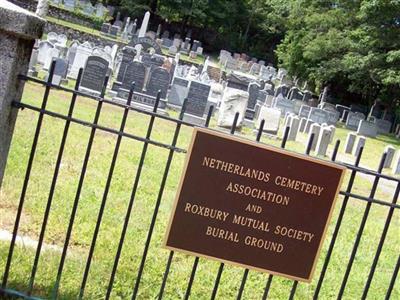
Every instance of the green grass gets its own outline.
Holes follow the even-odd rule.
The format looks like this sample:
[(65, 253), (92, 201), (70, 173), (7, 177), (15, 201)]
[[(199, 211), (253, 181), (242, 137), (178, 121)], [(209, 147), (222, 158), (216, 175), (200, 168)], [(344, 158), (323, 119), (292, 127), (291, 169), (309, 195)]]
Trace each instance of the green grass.
[[(78, 293), (81, 280), (116, 140), (116, 136), (97, 130), (80, 201), (68, 255), (61, 283), (60, 299), (75, 299)], [(85, 294), (85, 299), (102, 299), (105, 292), (140, 156), (143, 145), (139, 142), (123, 138), (104, 214)], [(153, 146), (149, 146), (113, 290), (112, 299), (128, 299), (132, 291), (169, 150)], [(54, 170), (55, 162), (65, 121), (45, 116), (34, 161), (19, 233), (37, 240)], [(89, 135), (91, 129), (77, 124), (72, 124), (70, 129), (60, 170), (44, 243), (62, 247)], [(0, 197), (0, 229), (11, 230), (14, 220), (38, 114), (27, 109), (19, 113)], [(143, 276), (138, 299), (155, 299), (158, 293), (169, 252), (161, 248), (163, 238), (185, 158), (184, 154), (175, 153), (164, 192)], [(365, 207), (365, 203), (355, 199), (350, 199), (321, 293), (320, 299), (332, 299), (336, 297)], [(359, 299), (389, 210), (385, 207), (373, 204), (345, 293), (344, 299)], [(399, 215), (398, 210), (394, 215), (369, 294), (369, 299), (382, 299), (387, 289), (400, 248)], [(176, 252), (172, 265), (165, 292), (165, 299), (183, 299), (194, 258)], [(44, 297), (50, 297), (60, 257), (60, 252), (47, 250), (41, 255), (34, 294)], [(8, 287), (24, 291), (27, 287), (35, 250), (28, 247), (16, 246), (15, 253)], [(201, 258), (192, 289), (192, 299), (209, 299), (219, 264)], [(225, 266), (217, 299), (235, 299), (238, 291), (243, 273), (241, 268)], [(332, 221), (317, 267), (315, 278), (311, 284), (299, 284), (295, 299), (311, 299), (314, 291), (342, 200), (342, 196), (337, 203)], [(389, 135), (369, 140), (361, 165), (376, 169), (385, 144), (390, 143), (399, 146), (399, 142)], [(243, 299), (261, 299), (268, 275), (250, 271)], [(168, 121), (156, 120), (151, 139), (168, 144), (172, 141), (175, 125)], [(145, 137), (149, 117), (131, 111), (126, 126), (126, 132)], [(49, 110), (66, 114), (71, 96), (63, 92), (51, 91), (48, 105)], [(79, 96), (73, 117), (89, 121), (93, 120), (96, 104), (92, 101)], [(121, 109), (105, 104), (100, 119), (101, 125), (119, 128), (122, 115)], [(292, 282), (286, 279), (274, 277), (270, 293), (270, 299), (288, 299)], [(39, 106), (45, 89), (36, 84), (27, 83), (22, 101)], [(357, 176), (354, 191), (367, 195), (372, 184), (367, 178)], [(178, 147), (187, 148), (191, 135), (191, 129), (183, 126), (178, 142)], [(4, 269), (8, 246), (8, 242), (0, 242), (0, 275)], [(392, 186), (379, 188), (376, 197), (391, 202)], [(304, 153), (305, 145), (300, 142), (287, 142), (287, 149)], [(348, 130), (339, 127), (335, 134), (343, 143)], [(263, 137), (263, 142), (278, 146), (281, 140)], [(240, 133), (251, 139), (255, 138), (253, 131), (246, 128)], [(391, 298), (396, 299), (400, 297), (398, 280)], [(340, 154), (339, 159), (355, 160), (350, 156)], [(347, 186), (348, 174), (342, 188)], [(211, 124), (213, 128), (217, 122), (213, 119)]]

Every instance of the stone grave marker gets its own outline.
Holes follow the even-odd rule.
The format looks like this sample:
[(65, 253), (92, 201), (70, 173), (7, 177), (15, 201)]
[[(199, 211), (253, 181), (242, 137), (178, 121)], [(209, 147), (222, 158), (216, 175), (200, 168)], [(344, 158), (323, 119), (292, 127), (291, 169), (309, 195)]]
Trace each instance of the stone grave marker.
[(329, 143), (330, 143), (331, 131), (329, 128), (330, 127), (323, 127), (319, 135), (316, 147), (316, 151), (317, 155), (324, 156), (326, 156), (327, 151)]
[(365, 120), (365, 115), (364, 115), (361, 113), (360, 113), (349, 111), (347, 117), (346, 124), (346, 128), (352, 130), (357, 130), (360, 122), (361, 120)]
[(84, 69), (80, 86), (80, 90), (88, 91), (88, 92), (96, 94), (100, 94), (102, 90), (109, 66), (109, 62), (102, 57), (94, 56), (89, 56), (86, 62), (85, 68)]
[(51, 43), (47, 41), (41, 41), (39, 42), (38, 51), (38, 56), (37, 60), (39, 64), (45, 64), (46, 60), (47, 60), (49, 55), (50, 55), (50, 50), (54, 48), (54, 45)]
[(358, 136), (357, 138), (353, 152), (353, 155), (357, 157), (359, 153), (361, 148), (364, 147), (365, 147), (366, 139), (366, 138), (362, 136)]
[(76, 6), (75, 0), (64, 0), (64, 8), (68, 9), (69, 10), (74, 10), (75, 8), (75, 4)]
[(311, 108), (310, 106), (306, 105), (303, 104), (300, 108), (299, 115), (300, 118), (308, 118)]
[(291, 121), (287, 124), (290, 128), (287, 141), (296, 141), (297, 134), (299, 130), (300, 120), (297, 116), (293, 116), (290, 120)]
[(92, 51), (92, 47), (90, 43), (89, 42), (85, 42), (77, 47), (76, 52), (73, 63), (70, 69), (68, 76), (69, 77), (73, 79), (76, 79), (80, 68), (82, 68), (85, 66), (87, 58), (91, 55)]
[(263, 106), (261, 106), (259, 114), (258, 119), (256, 123), (256, 128), (259, 129), (261, 121), (263, 120), (265, 121), (263, 129), (264, 132), (277, 135), (276, 134), (278, 133), (279, 129), (280, 122), (281, 112), (279, 109)]
[(353, 150), (357, 136), (355, 133), (351, 132), (347, 134), (347, 136), (345, 144), (345, 153), (350, 154), (354, 151)]
[(203, 116), (206, 112), (205, 111), (207, 104), (209, 94), (211, 89), (210, 85), (206, 84), (196, 81), (191, 81), (190, 84), (187, 98), (188, 98), (185, 115), (188, 114), (199, 118), (203, 118)]
[[(134, 90), (135, 92), (139, 92), (141, 93), (144, 87), (145, 79), (145, 73), (146, 75), (145, 66), (141, 62), (135, 61), (130, 63), (129, 63), (127, 67), (122, 81), (121, 88), (129, 91), (133, 81), (135, 84)], [(127, 100), (127, 95), (126, 95), (121, 98), (126, 98)]]
[(307, 122), (307, 118), (302, 117), (300, 120), (299, 131), (300, 132), (305, 132)]
[(376, 119), (375, 123), (376, 123), (378, 131), (378, 134), (389, 134), (391, 130), (392, 124), (392, 122), (382, 119)]
[(158, 91), (161, 90), (161, 98), (164, 99), (166, 98), (169, 85), (170, 81), (170, 76), (169, 72), (165, 69), (161, 67), (156, 67), (151, 71), (150, 75), (146, 90), (146, 94), (148, 94), (152, 96), (157, 96)]
[(311, 151), (313, 151), (317, 148), (316, 147), (319, 137), (321, 129), (321, 128), (320, 124), (316, 123), (313, 123), (310, 127), (309, 136), (308, 134), (307, 144), (306, 144), (307, 146), (310, 142), (312, 134), (314, 134), (313, 143), (312, 141), (311, 147)]
[(288, 100), (282, 97), (276, 97), (275, 100), (275, 107), (281, 110), (282, 114), (284, 115), (288, 112), (293, 113), (294, 111), (294, 102), (290, 100)]
[(240, 113), (239, 114), (237, 125), (240, 128), (242, 125), (247, 105), (248, 97), (248, 93), (247, 91), (234, 88), (226, 87), (224, 91), (223, 96), (218, 114), (217, 125), (224, 128), (230, 128), (232, 127), (236, 112)]
[(174, 77), (172, 84), (171, 89), (168, 95), (168, 104), (175, 106), (181, 107), (183, 104), (185, 98), (187, 98), (189, 89), (189, 81), (183, 78), (178, 77)]
[(384, 168), (391, 168), (392, 163), (396, 150), (392, 145), (389, 145), (385, 147), (384, 151), (386, 154), (386, 158), (384, 162)]
[(398, 153), (397, 157), (395, 161), (395, 164), (392, 170), (392, 171), (395, 175), (399, 175), (400, 173), (400, 152), (398, 152), (399, 154)]
[(310, 119), (315, 122), (319, 124), (328, 123), (329, 121), (329, 113), (323, 109), (312, 107), (310, 110), (308, 117), (308, 119)]
[(364, 120), (361, 120), (359, 123), (357, 131), (357, 134), (369, 137), (376, 137), (378, 133), (378, 128), (376, 124), (375, 123)]
[(250, 83), (248, 87), (249, 98), (246, 111), (245, 118), (252, 120), (254, 119), (255, 112), (255, 108), (257, 101), (258, 95), (259, 97), (260, 86), (258, 83), (252, 82), (254, 83)]

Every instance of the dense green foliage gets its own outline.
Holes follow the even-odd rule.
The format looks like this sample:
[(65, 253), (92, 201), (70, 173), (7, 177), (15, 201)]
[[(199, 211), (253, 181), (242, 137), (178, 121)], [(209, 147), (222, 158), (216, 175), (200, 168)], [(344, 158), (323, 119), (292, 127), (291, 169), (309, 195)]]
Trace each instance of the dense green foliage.
[(291, 1), (290, 16), (287, 23), (285, 38), (278, 48), (277, 55), (281, 64), (288, 69), (290, 73), (308, 81), (318, 88), (329, 84), (334, 93), (341, 96), (345, 95), (358, 97), (358, 101), (369, 105), (376, 99), (380, 99), (392, 105), (399, 99), (400, 85), (400, 42), (399, 38), (400, 30), (400, 1), (390, 0), (339, 1), (334, 5), (326, 3), (330, 1), (303, 0), (305, 1)]
[(216, 52), (220, 49), (226, 49), (235, 52), (244, 52), (284, 67), (293, 75), (307, 82), (311, 88), (318, 92), (328, 84), (331, 94), (341, 102), (359, 102), (369, 105), (377, 98), (394, 106), (399, 98), (400, 84), (400, 0), (338, 0), (334, 1), (322, 0), (108, 0), (109, 4), (118, 5), (127, 14), (140, 18), (147, 9), (162, 19), (180, 24), (180, 33), (184, 36), (190, 28), (201, 28), (204, 32), (213, 31), (215, 38), (205, 41), (206, 50)]

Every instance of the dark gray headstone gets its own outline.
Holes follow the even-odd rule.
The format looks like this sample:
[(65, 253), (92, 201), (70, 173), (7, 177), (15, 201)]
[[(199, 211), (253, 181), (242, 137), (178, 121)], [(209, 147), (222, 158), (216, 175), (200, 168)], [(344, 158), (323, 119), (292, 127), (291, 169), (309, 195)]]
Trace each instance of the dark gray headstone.
[(122, 56), (120, 65), (116, 81), (121, 82), (122, 82), (127, 66), (131, 63), (136, 55), (136, 51), (133, 47), (125, 46), (122, 50)]
[(111, 26), (111, 24), (107, 23), (103, 23), (101, 27), (101, 32), (107, 34), (109, 33)]
[(147, 86), (146, 93), (153, 96), (156, 96), (159, 90), (161, 90), (161, 98), (165, 100), (167, 93), (170, 81), (170, 76), (169, 72), (165, 69), (160, 67), (155, 67), (151, 72), (149, 80)]
[(162, 41), (162, 46), (168, 48), (172, 46), (173, 45), (173, 41), (171, 39), (167, 38), (163, 38)]
[(120, 27), (116, 26), (111, 26), (110, 31), (109, 30), (110, 35), (117, 36), (120, 30)]
[(172, 84), (171, 89), (168, 95), (168, 103), (177, 106), (182, 106), (185, 98), (188, 96), (189, 85), (189, 81), (183, 78), (175, 77), (173, 80)]
[(204, 84), (196, 81), (192, 81), (190, 85), (190, 86), (188, 94), (188, 100), (186, 108), (186, 113), (197, 116), (202, 117), (204, 115), (210, 90), (210, 85)]
[(134, 91), (141, 92), (142, 92), (144, 86), (145, 76), (145, 67), (142, 63), (135, 61), (130, 63), (127, 67), (123, 78), (121, 87), (126, 90), (130, 90), (133, 81), (135, 84)]
[(328, 125), (329, 121), (329, 113), (323, 109), (312, 107), (310, 110), (308, 117), (308, 119), (309, 119), (316, 123), (320, 124), (327, 123)]
[(349, 111), (347, 117), (346, 124), (346, 128), (349, 129), (353, 130), (357, 130), (360, 122), (361, 120), (365, 120), (365, 115), (363, 114), (362, 113)]
[(248, 88), (249, 98), (247, 106), (248, 109), (254, 109), (257, 101), (258, 95), (259, 97), (260, 85), (257, 83), (253, 83), (255, 82), (251, 83), (250, 83)]
[(68, 67), (68, 61), (64, 59), (58, 58), (54, 60), (57, 62), (55, 64), (54, 75), (56, 75), (60, 76), (65, 79), (67, 77)]
[(101, 92), (103, 87), (105, 78), (107, 74), (109, 65), (108, 61), (100, 57), (96, 56), (89, 56), (86, 62), (85, 68), (84, 69), (80, 86), (87, 89), (98, 92)]
[(289, 87), (285, 85), (282, 85), (278, 86), (275, 92), (275, 96), (277, 96), (281, 94), (283, 97), (287, 97), (287, 96), (289, 92)]

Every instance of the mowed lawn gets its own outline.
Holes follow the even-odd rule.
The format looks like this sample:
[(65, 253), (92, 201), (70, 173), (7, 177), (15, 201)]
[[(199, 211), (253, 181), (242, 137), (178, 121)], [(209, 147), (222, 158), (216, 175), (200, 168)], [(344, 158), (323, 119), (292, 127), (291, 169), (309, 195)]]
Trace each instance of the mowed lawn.
[[(60, 288), (60, 299), (75, 299), (78, 294), (116, 140), (116, 135), (97, 130), (82, 192)], [(85, 293), (86, 299), (100, 299), (104, 298), (142, 149), (144, 143), (123, 137), (113, 176)], [(46, 298), (51, 296), (68, 224), (91, 128), (72, 123), (68, 137), (59, 174), (45, 237), (46, 245), (56, 245), (56, 250), (44, 249), (41, 256), (33, 294)], [(129, 299), (132, 293), (167, 159), (170, 150), (150, 145), (146, 157), (127, 233), (111, 299)], [(37, 240), (39, 235), (65, 121), (45, 115), (27, 192), (19, 234)], [(12, 230), (37, 120), (39, 114), (26, 108), (19, 113), (4, 180), (0, 194), (0, 230)], [(162, 199), (137, 299), (154, 299), (158, 295), (169, 252), (161, 247), (185, 157), (184, 153), (175, 153)], [(321, 292), (320, 299), (331, 299), (336, 298), (365, 208), (367, 203), (356, 199), (350, 199)], [(344, 295), (344, 299), (360, 299), (363, 289), (390, 209), (373, 203)], [(369, 293), (368, 299), (382, 299), (386, 293), (400, 249), (399, 210), (394, 214)], [(180, 299), (184, 297), (194, 258), (183, 254), (175, 253), (164, 295), (164, 299)], [(15, 251), (8, 287), (23, 291), (27, 289), (35, 252), (35, 247), (17, 245)], [(220, 263), (200, 259), (191, 294), (191, 299), (209, 299)], [(298, 285), (295, 299), (311, 299), (314, 291), (342, 202), (339, 197), (312, 283)], [(222, 276), (217, 299), (236, 299), (244, 270), (237, 267), (226, 266)], [(368, 139), (361, 164), (366, 167), (376, 169), (385, 146), (389, 143), (399, 148), (399, 142), (391, 136), (382, 136), (377, 139)], [(243, 299), (261, 299), (268, 276), (251, 270), (244, 290)], [(171, 143), (176, 126), (173, 122), (157, 119), (152, 134), (153, 140), (167, 144)], [(150, 117), (130, 111), (125, 131), (144, 138)], [(104, 104), (99, 124), (117, 129), (120, 127), (123, 109)], [(73, 117), (87, 121), (93, 120), (97, 103), (89, 99), (78, 97)], [(50, 94), (48, 109), (55, 112), (67, 114), (71, 94), (53, 90)], [(270, 299), (285, 299), (289, 297), (292, 281), (274, 276), (269, 295)], [(22, 102), (40, 106), (44, 90), (40, 85), (27, 82)], [(395, 185), (381, 179), (375, 198), (391, 203)], [(369, 196), (372, 183), (371, 177), (357, 175), (353, 192)], [(342, 154), (347, 130), (338, 127), (335, 138), (342, 140), (338, 160), (353, 162), (355, 157)], [(186, 149), (193, 129), (183, 126), (178, 141), (178, 147)], [(2, 277), (9, 245), (7, 241), (0, 241), (0, 273)], [(287, 142), (287, 149), (304, 153), (305, 142)], [(280, 139), (263, 137), (263, 142), (279, 146)], [(241, 134), (250, 139), (255, 139), (255, 135), (251, 129), (244, 129)], [(399, 279), (392, 294), (393, 299), (400, 298)], [(348, 173), (341, 189), (347, 189)], [(213, 118), (210, 126), (215, 127), (216, 122)], [(305, 135), (300, 135), (300, 141), (305, 141)], [(174, 112), (169, 112), (173, 117), (178, 115)]]

